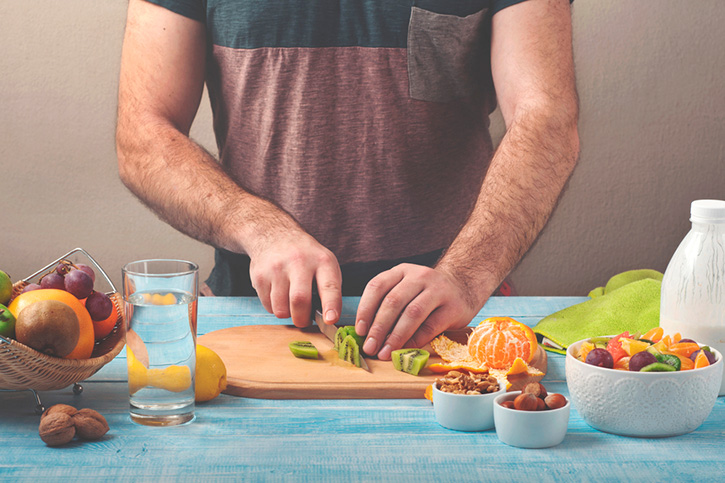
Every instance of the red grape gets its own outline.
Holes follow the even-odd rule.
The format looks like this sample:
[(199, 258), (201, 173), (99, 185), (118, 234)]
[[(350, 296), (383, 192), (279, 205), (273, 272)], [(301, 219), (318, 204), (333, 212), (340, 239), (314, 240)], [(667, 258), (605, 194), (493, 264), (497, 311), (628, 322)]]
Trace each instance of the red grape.
[(652, 354), (646, 351), (642, 351), (635, 354), (630, 358), (629, 365), (629, 371), (640, 371), (644, 367), (654, 363), (658, 362), (657, 358)]
[(46, 289), (56, 289), (65, 290), (64, 285), (64, 277), (56, 272), (55, 271), (44, 275), (40, 281), (41, 288)]
[(89, 275), (94, 283), (96, 278), (94, 270), (89, 266), (85, 264), (77, 263), (79, 264), (75, 264), (77, 268), (83, 271)]
[(42, 288), (39, 284), (35, 283), (30, 283), (23, 288), (22, 293), (28, 292), (34, 290), (40, 289)]
[(605, 349), (599, 348), (592, 349), (587, 355), (585, 362), (588, 364), (606, 368), (613, 368), (613, 358), (610, 352)]
[(70, 266), (66, 263), (60, 262), (62, 263), (59, 263), (55, 270), (57, 274), (63, 276), (67, 274), (70, 270)]
[(113, 303), (107, 295), (101, 292), (93, 291), (86, 300), (85, 306), (94, 321), (99, 321), (104, 320), (110, 316), (113, 309)]
[(77, 270), (71, 270), (65, 277), (64, 283), (65, 289), (79, 299), (85, 299), (93, 292), (93, 282), (90, 276), (85, 272), (79, 269)]

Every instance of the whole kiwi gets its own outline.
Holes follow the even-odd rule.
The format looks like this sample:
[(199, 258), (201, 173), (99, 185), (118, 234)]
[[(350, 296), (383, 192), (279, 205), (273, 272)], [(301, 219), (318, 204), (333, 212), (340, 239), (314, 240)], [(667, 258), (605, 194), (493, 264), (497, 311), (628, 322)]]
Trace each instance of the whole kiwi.
[(42, 300), (33, 303), (24, 308), (18, 315), (15, 328), (17, 341), (22, 343), (40, 352), (57, 357), (64, 357), (71, 353), (77, 344), (80, 334), (80, 327), (78, 319), (73, 309), (65, 303), (55, 300)]

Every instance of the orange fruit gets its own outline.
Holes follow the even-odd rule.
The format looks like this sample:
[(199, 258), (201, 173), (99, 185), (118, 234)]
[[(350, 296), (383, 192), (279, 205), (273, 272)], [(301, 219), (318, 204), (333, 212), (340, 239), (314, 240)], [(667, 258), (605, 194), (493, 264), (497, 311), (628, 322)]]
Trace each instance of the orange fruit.
[(662, 339), (663, 335), (663, 328), (658, 326), (650, 330), (643, 335), (642, 338), (645, 339), (649, 340), (653, 342), (658, 342)]
[(531, 328), (509, 317), (493, 317), (484, 320), (473, 330), (468, 340), (468, 349), (470, 356), (491, 368), (498, 369), (510, 368), (518, 357), (528, 364), (533, 358), (538, 346), (536, 336)]
[(680, 342), (672, 344), (668, 347), (667, 351), (672, 354), (679, 355), (686, 357), (690, 357), (692, 353), (700, 349), (699, 345), (697, 343), (683, 342), (685, 343)]
[(94, 335), (95, 341), (100, 340), (109, 335), (115, 326), (118, 319), (118, 312), (115, 303), (112, 306), (112, 311), (108, 318), (100, 321), (92, 321), (93, 325)]
[(694, 364), (694, 368), (699, 368), (706, 367), (710, 365), (709, 361), (706, 356), (703, 350), (699, 352), (695, 359)]
[(18, 314), (26, 307), (33, 303), (44, 300), (56, 300), (65, 303), (73, 309), (79, 321), (80, 331), (78, 342), (72, 352), (64, 357), (67, 359), (87, 359), (91, 357), (95, 342), (93, 324), (90, 315), (82, 303), (73, 295), (63, 290), (55, 289), (38, 289), (22, 293), (12, 300), (8, 308), (13, 315), (17, 318)]

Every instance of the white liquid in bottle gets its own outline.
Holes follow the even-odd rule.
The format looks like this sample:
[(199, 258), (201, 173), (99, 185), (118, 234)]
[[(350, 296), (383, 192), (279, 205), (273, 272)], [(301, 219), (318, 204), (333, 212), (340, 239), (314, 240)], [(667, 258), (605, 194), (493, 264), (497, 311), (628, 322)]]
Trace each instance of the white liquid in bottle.
[[(725, 352), (725, 201), (715, 200), (697, 200), (691, 204), (691, 215), (692, 227), (675, 252), (666, 269), (662, 283), (660, 318), (660, 325), (666, 334), (674, 334), (679, 332), (682, 336), (710, 346), (721, 352)], [(725, 371), (719, 394), (725, 396)]]
[[(722, 353), (725, 352), (725, 201), (715, 200), (699, 200), (691, 202), (690, 215), (692, 228), (682, 241), (672, 257), (662, 280), (662, 297), (660, 307), (660, 325), (666, 334), (674, 334), (679, 332), (682, 336), (710, 346)], [(719, 395), (725, 395), (725, 372)]]

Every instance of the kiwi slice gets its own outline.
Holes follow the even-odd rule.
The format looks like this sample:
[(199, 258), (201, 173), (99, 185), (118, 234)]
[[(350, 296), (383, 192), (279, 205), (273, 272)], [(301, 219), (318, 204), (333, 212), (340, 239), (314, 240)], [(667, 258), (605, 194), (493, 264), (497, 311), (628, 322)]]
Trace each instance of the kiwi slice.
[(353, 335), (348, 335), (339, 343), (338, 354), (339, 358), (351, 363), (357, 367), (361, 367), (360, 356), (360, 350), (357, 339)]
[(334, 344), (335, 349), (339, 350), (341, 344), (345, 337), (350, 336), (354, 338), (358, 345), (358, 347), (362, 346), (364, 338), (356, 334), (354, 326), (350, 325), (351, 326), (342, 326), (338, 328), (335, 335)]
[(289, 343), (289, 348), (293, 355), (299, 358), (314, 359), (318, 359), (318, 351), (312, 343), (308, 341), (295, 341)]
[(427, 350), (409, 348), (392, 351), (391, 358), (395, 369), (414, 375), (418, 375), (421, 369), (423, 369), (428, 361), (430, 353)]

